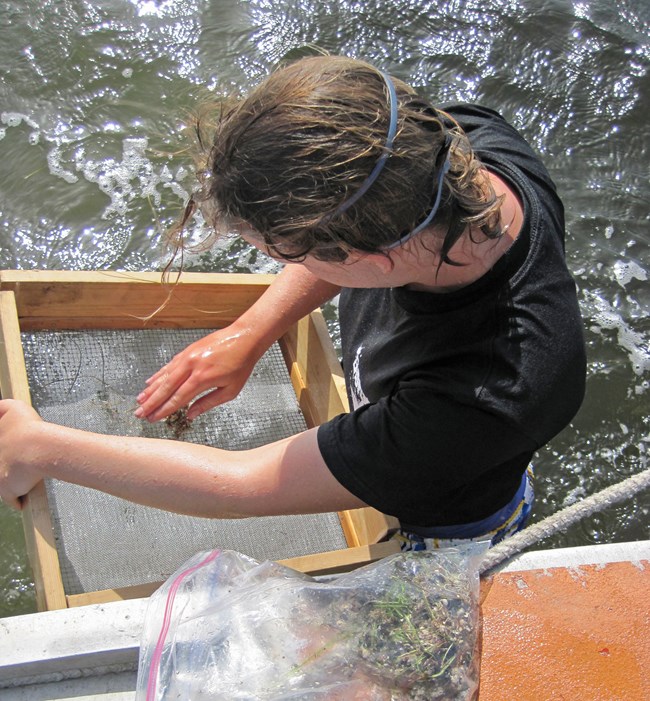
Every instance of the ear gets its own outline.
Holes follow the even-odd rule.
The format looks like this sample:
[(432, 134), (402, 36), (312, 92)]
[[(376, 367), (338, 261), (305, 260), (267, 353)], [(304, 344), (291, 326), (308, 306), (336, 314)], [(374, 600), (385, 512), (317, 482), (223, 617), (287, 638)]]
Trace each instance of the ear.
[(390, 254), (378, 253), (367, 253), (365, 258), (372, 266), (376, 267), (379, 272), (383, 275), (389, 274), (394, 269), (394, 261), (391, 259)]

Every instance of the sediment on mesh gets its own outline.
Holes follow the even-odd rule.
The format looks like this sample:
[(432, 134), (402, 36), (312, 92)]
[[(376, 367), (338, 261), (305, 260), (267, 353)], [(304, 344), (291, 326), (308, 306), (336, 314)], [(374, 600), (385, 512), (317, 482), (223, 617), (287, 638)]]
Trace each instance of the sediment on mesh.
[[(152, 424), (134, 418), (135, 398), (143, 388), (145, 380), (187, 345), (207, 334), (210, 330), (183, 329), (44, 331), (21, 334), (33, 405), (45, 420), (98, 433), (184, 440), (231, 450), (252, 448), (292, 435), (306, 428), (279, 346), (275, 344), (258, 363), (247, 385), (236, 399), (195, 419), (180, 437), (165, 421)], [(46, 485), (65, 591), (67, 595), (163, 580), (196, 552), (218, 548), (235, 550), (259, 559), (280, 559), (347, 547), (337, 513), (228, 520), (196, 518), (145, 507), (94, 490), (49, 479)]]

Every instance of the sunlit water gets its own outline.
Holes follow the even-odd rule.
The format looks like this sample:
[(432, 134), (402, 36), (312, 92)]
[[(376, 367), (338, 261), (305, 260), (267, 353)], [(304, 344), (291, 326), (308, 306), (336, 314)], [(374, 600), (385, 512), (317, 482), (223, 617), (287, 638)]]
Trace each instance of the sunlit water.
[[(204, 100), (245, 89), (262, 78), (287, 51), (312, 42), (330, 51), (365, 58), (409, 82), (435, 101), (474, 100), (498, 109), (521, 130), (546, 161), (563, 197), (567, 212), (567, 255), (580, 290), (589, 354), (588, 398), (572, 425), (536, 456), (539, 487), (534, 519), (540, 519), (577, 500), (644, 468), (650, 433), (648, 411), (650, 369), (648, 305), (648, 245), (650, 237), (650, 73), (650, 4), (645, 0), (575, 2), (526, 0), (461, 0), (374, 2), (191, 0), (128, 1), (50, 0), (0, 0), (0, 269), (85, 269), (158, 270), (164, 262), (160, 233), (177, 215), (193, 183), (180, 134), (188, 113)], [(650, 495), (645, 494), (587, 520), (542, 547), (647, 539)], [(33, 610), (33, 595), (17, 514), (1, 507), (0, 615)], [(277, 268), (242, 243), (228, 239), (209, 252), (191, 257), (187, 265), (192, 270), (269, 271)], [(337, 336), (335, 311), (327, 309), (333, 336)]]

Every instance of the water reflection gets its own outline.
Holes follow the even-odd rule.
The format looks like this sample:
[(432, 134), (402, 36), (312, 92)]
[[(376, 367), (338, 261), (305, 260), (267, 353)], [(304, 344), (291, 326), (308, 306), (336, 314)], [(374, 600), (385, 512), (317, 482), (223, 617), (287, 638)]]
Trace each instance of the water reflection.
[[(267, 73), (288, 50), (312, 42), (330, 51), (367, 58), (409, 82), (435, 102), (478, 101), (503, 111), (543, 156), (565, 201), (567, 216), (567, 254), (578, 283), (589, 352), (589, 378), (586, 404), (571, 426), (537, 456), (540, 491), (537, 519), (645, 467), (650, 438), (648, 396), (650, 366), (647, 275), (650, 232), (650, 124), (650, 5), (644, 0), (573, 2), (566, 0), (472, 0), (369, 2), (190, 0), (115, 0), (99, 4), (81, 0), (0, 0), (0, 71), (0, 268), (158, 270), (165, 259), (160, 247), (161, 233), (175, 218), (194, 182), (178, 136), (189, 110), (204, 99), (245, 90)], [(556, 545), (648, 538), (649, 495), (642, 495), (557, 537)], [(208, 252), (189, 257), (191, 270), (268, 271), (277, 267), (239, 240), (224, 240)], [(5, 541), (6, 524), (18, 521), (2, 509), (0, 526)], [(16, 567), (12, 549), (0, 571)], [(336, 316), (330, 307), (327, 319), (336, 338)]]

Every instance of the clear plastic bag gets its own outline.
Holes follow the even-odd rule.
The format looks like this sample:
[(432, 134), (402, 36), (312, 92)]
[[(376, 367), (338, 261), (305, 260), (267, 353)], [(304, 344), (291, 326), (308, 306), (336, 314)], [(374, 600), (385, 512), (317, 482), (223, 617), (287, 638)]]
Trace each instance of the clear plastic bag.
[(318, 580), (272, 562), (259, 562), (233, 551), (200, 553), (185, 564), (152, 596), (146, 614), (141, 646), (136, 701), (204, 700), (318, 701), (399, 701), (473, 699), (478, 688), (478, 552), (451, 548), (440, 551), (399, 553), (344, 575)]

